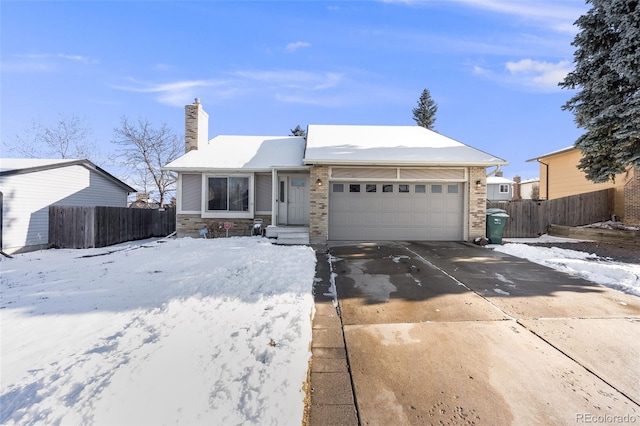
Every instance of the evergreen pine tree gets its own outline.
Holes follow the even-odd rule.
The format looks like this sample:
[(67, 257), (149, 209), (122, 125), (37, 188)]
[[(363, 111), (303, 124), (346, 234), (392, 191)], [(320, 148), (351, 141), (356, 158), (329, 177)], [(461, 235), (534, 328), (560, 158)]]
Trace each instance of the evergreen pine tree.
[(576, 49), (574, 56), (575, 69), (560, 83), (560, 87), (579, 90), (562, 108), (574, 114), (576, 124), (586, 132), (574, 143), (583, 155), (578, 167), (584, 171), (588, 179), (597, 182), (604, 182), (614, 178), (616, 174), (624, 172), (629, 165), (640, 166), (640, 8), (637, 0), (586, 0), (593, 5), (591, 9), (577, 20), (576, 24), (580, 29), (572, 44)]
[(302, 129), (300, 125), (297, 125), (294, 129), (290, 129), (291, 135), (292, 136), (299, 136), (306, 137), (306, 131), (303, 129)]
[(438, 108), (436, 103), (432, 98), (428, 89), (424, 89), (418, 101), (418, 106), (412, 110), (414, 119), (418, 125), (428, 129), (433, 130), (436, 119), (435, 115)]

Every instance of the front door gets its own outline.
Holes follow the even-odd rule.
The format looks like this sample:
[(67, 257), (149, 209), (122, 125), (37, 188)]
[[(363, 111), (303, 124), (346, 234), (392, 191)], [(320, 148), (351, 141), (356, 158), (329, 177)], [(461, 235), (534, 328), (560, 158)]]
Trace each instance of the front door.
[(279, 178), (278, 211), (278, 225), (309, 225), (309, 176), (282, 176)]

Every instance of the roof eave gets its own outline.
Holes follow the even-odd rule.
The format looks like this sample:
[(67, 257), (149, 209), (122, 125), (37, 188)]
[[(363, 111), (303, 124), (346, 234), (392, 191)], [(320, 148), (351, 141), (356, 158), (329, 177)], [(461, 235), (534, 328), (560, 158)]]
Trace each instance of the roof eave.
[(457, 167), (478, 167), (505, 166), (509, 164), (507, 161), (500, 159), (499, 161), (471, 162), (435, 162), (413, 161), (364, 161), (342, 160), (304, 160), (305, 164), (310, 165), (325, 165), (329, 166), (333, 165), (376, 166), (391, 166), (398, 167), (409, 166), (432, 167), (446, 167), (450, 166)]
[(8, 176), (13, 175), (26, 174), (41, 171), (51, 170), (64, 167), (79, 165), (96, 171), (100, 173), (117, 185), (124, 189), (130, 194), (138, 191), (92, 162), (89, 160), (83, 159), (81, 160), (69, 160), (69, 161), (37, 166), (29, 167), (21, 169), (16, 169), (0, 172), (0, 176)]
[(538, 161), (542, 159), (569, 152), (575, 149), (578, 149), (574, 146), (569, 147), (565, 148), (555, 151), (539, 156), (526, 160), (525, 161), (525, 162), (529, 162)]
[(222, 168), (200, 167), (170, 167), (172, 168), (163, 167), (162, 170), (183, 173), (265, 173), (270, 172), (275, 169), (278, 170), (307, 170), (311, 167), (306, 165), (302, 165), (300, 166), (271, 166), (267, 168)]

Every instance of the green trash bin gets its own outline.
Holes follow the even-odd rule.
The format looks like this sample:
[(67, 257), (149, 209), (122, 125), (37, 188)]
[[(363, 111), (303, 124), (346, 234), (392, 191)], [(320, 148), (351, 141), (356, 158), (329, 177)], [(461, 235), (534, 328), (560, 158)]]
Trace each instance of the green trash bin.
[(505, 226), (506, 222), (509, 217), (505, 210), (497, 208), (491, 208), (486, 210), (486, 235), (491, 244), (502, 244), (502, 239)]

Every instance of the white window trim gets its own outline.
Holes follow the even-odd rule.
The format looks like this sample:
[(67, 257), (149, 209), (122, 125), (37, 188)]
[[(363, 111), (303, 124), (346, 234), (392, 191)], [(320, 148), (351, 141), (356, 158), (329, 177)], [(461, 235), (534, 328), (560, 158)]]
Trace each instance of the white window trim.
[[(499, 188), (498, 186), (499, 192), (501, 194), (508, 194), (510, 191), (510, 185), (508, 184), (499, 184)], [(502, 191), (503, 187), (507, 188), (506, 189), (506, 191)]]
[[(255, 198), (254, 174), (237, 174), (233, 173), (205, 174), (203, 172), (202, 183), (202, 195), (201, 216), (202, 218), (239, 219), (250, 219), (254, 218)], [(243, 177), (249, 179), (249, 204), (247, 212), (211, 211), (207, 209), (208, 199), (208, 179), (215, 177)]]

